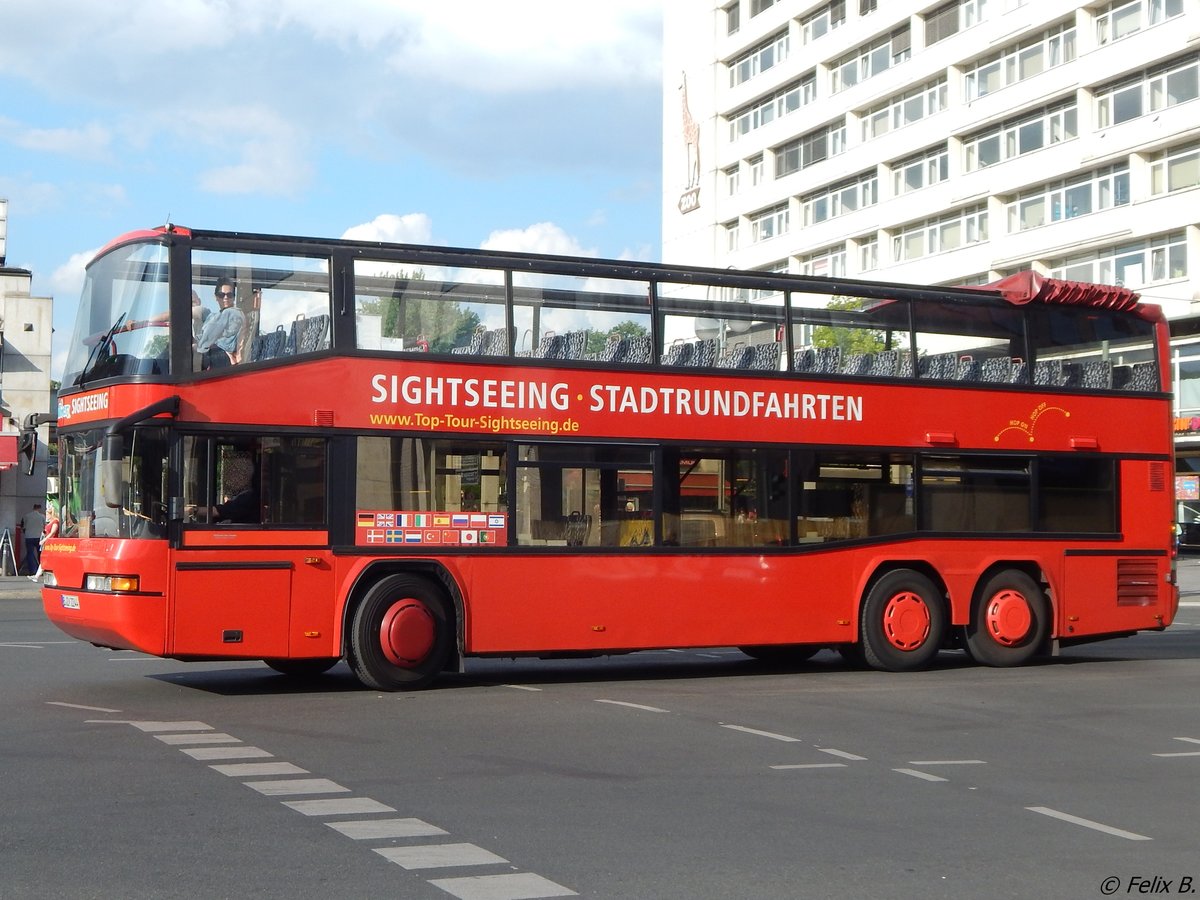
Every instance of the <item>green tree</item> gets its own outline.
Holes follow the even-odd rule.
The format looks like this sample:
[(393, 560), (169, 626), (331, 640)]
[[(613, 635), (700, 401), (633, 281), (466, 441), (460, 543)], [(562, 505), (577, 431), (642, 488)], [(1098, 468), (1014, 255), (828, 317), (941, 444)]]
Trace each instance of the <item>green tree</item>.
[[(816, 326), (813, 330), (813, 344), (818, 347), (841, 347), (843, 354), (876, 352), (885, 348), (885, 336), (882, 331), (868, 327), (865, 322), (861, 327), (845, 324)], [(863, 298), (851, 297), (835, 297), (828, 302), (827, 308), (834, 311), (857, 311), (862, 309), (866, 302)]]
[(589, 332), (587, 341), (586, 352), (590, 354), (597, 354), (604, 349), (611, 334), (615, 333), (625, 338), (644, 336), (648, 334), (648, 329), (640, 323), (630, 320), (626, 320), (619, 323), (608, 331), (593, 330)]

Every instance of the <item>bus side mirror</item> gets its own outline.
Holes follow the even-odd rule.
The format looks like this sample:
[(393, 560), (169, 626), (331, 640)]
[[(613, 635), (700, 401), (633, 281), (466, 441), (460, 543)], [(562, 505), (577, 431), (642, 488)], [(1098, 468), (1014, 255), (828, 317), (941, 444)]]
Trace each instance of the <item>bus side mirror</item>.
[(124, 443), (122, 435), (109, 433), (105, 436), (100, 464), (98, 468), (99, 490), (100, 496), (105, 505), (110, 508), (120, 508), (122, 504), (122, 466), (124, 455)]
[(19, 450), (20, 457), (24, 460), (24, 474), (28, 475), (32, 475), (34, 468), (36, 459), (37, 437), (36, 431), (25, 430), (21, 432)]

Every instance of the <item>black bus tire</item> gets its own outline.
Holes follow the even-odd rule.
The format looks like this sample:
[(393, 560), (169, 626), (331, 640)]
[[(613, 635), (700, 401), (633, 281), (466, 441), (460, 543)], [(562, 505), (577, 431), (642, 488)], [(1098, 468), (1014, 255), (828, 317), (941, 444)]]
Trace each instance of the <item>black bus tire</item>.
[(860, 642), (865, 660), (873, 668), (889, 671), (908, 671), (925, 668), (941, 648), (947, 621), (945, 606), (939, 591), (928, 577), (912, 569), (897, 569), (886, 574), (871, 586), (861, 607), (860, 624)]
[(296, 659), (280, 658), (269, 658), (262, 660), (266, 665), (280, 674), (300, 678), (314, 677), (323, 674), (339, 662), (339, 658), (300, 658)]
[(1010, 667), (1027, 663), (1044, 648), (1049, 628), (1049, 613), (1045, 595), (1038, 584), (1027, 573), (1014, 569), (999, 572), (988, 579), (978, 593), (966, 631), (967, 651), (976, 662), (993, 667)]
[(354, 673), (365, 686), (383, 691), (403, 691), (420, 689), (431, 683), (444, 668), (452, 647), (452, 620), (444, 592), (427, 579), (407, 574), (386, 576), (371, 587), (355, 612), (351, 626), (349, 662)]

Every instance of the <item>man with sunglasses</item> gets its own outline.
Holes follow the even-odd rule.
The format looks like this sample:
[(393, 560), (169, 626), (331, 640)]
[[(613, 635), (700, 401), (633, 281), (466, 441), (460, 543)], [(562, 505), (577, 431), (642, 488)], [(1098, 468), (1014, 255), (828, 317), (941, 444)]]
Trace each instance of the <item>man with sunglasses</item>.
[(236, 287), (232, 279), (222, 278), (217, 281), (214, 291), (219, 311), (207, 319), (196, 345), (197, 352), (201, 354), (201, 370), (224, 368), (233, 364), (238, 348), (240, 336), (245, 326), (245, 315), (235, 304)]

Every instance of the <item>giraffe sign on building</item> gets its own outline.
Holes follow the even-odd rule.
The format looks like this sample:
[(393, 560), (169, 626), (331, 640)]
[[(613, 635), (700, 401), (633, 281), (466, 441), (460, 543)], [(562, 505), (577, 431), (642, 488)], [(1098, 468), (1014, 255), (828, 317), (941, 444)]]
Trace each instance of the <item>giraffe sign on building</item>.
[(679, 199), (678, 206), (681, 213), (685, 214), (699, 208), (700, 176), (699, 127), (689, 109), (686, 72), (683, 72), (680, 86), (682, 119), (682, 133), (686, 154), (686, 166), (687, 180), (685, 188)]

